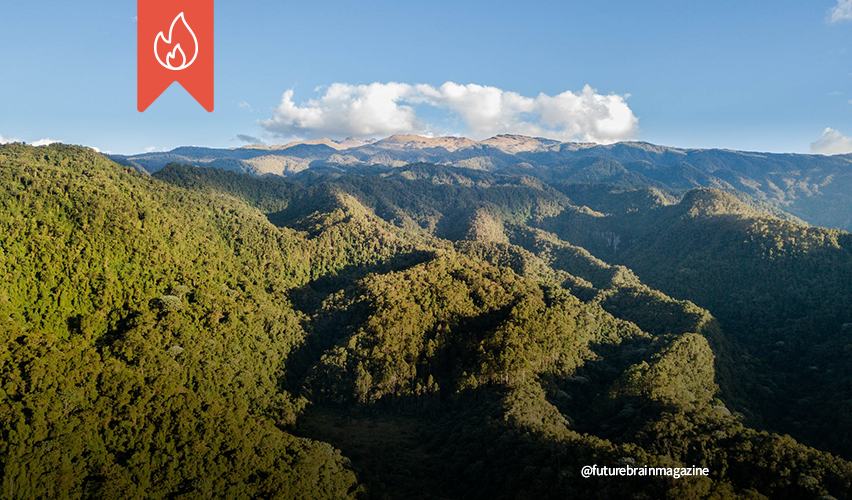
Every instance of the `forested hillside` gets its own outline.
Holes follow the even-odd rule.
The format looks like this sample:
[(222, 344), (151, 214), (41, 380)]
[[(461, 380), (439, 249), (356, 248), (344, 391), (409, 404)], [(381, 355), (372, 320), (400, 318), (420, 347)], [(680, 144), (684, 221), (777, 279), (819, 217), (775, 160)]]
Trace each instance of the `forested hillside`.
[(288, 303), (285, 290), (307, 279), (309, 270), (298, 250), (298, 236), (272, 226), (247, 207), (173, 188), (120, 167), (89, 150), (59, 146), (37, 149), (16, 145), (0, 147), (0, 180), (2, 188), (0, 309), (4, 319), (0, 398), (2, 490), (3, 498), (134, 498), (201, 497), (314, 498), (318, 490), (328, 497), (354, 496), (359, 488), (347, 461), (329, 445), (299, 438), (281, 430), (305, 403), (279, 388), (286, 358), (305, 338), (299, 315)]
[(726, 193), (713, 190), (691, 190), (677, 204), (649, 203), (636, 210), (619, 209), (617, 200), (635, 196), (616, 188), (576, 186), (563, 186), (565, 194), (607, 214), (593, 217), (565, 212), (541, 225), (584, 247), (608, 261), (628, 266), (650, 285), (674, 297), (688, 299), (710, 310), (722, 322), (728, 335), (745, 348), (739, 364), (754, 377), (745, 387), (750, 394), (748, 405), (742, 409), (770, 427), (803, 437), (825, 448), (852, 455), (852, 433), (836, 431), (852, 427), (852, 389), (849, 384), (852, 373), (852, 234), (842, 231), (801, 225), (760, 214)]
[[(852, 495), (852, 464), (847, 431), (850, 397), (847, 316), (850, 235), (774, 218), (761, 203), (748, 204), (717, 191), (691, 191), (682, 196), (652, 189), (628, 190), (422, 164), (349, 173), (317, 167), (287, 179), (171, 164), (149, 177), (80, 147), (0, 145), (0, 315), (5, 349), (0, 352), (0, 498), (813, 498)], [(708, 466), (711, 478), (581, 478), (582, 465)]]

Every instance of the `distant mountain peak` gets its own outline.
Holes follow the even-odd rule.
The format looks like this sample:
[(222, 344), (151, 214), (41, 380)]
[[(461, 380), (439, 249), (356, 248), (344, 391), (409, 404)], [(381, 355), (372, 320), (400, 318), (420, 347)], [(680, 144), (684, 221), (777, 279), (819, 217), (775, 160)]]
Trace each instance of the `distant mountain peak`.
[(512, 154), (522, 152), (526, 152), (537, 151), (560, 144), (560, 141), (549, 139), (510, 134), (501, 134), (488, 139), (478, 142), (482, 145), (493, 147), (507, 153)]
[(473, 146), (477, 143), (469, 138), (449, 136), (432, 138), (408, 134), (396, 134), (373, 143), (376, 146), (388, 149), (421, 149), (442, 148), (452, 152), (461, 149)]
[(328, 138), (323, 138), (300, 141), (294, 141), (281, 145), (246, 145), (240, 149), (256, 149), (274, 151), (280, 151), (292, 148), (296, 146), (305, 145), (312, 146), (321, 145), (329, 147), (335, 150), (344, 150), (359, 147), (373, 143), (376, 140), (363, 140), (353, 137), (349, 137), (342, 141), (338, 141)]
[(344, 140), (338, 143), (338, 149), (340, 150), (349, 149), (366, 145), (374, 143), (377, 140), (373, 139), (369, 140), (364, 140), (357, 138), (353, 137), (349, 137)]

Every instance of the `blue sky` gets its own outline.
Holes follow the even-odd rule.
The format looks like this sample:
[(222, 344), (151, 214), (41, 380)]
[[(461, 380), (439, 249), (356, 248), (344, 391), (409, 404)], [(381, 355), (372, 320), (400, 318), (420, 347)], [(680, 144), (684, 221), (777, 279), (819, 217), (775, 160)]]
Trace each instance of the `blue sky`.
[[(310, 111), (309, 98), (320, 102), (331, 84), (346, 84), (351, 95), (367, 84), (397, 82), (410, 86), (404, 106), (416, 109), (416, 126), (440, 133), (489, 132), (464, 113), (475, 111), (476, 102), (450, 102), (441, 86), (450, 81), (466, 89), (458, 99), (466, 99), (473, 83), (530, 99), (512, 119), (528, 120), (527, 114), (546, 113), (549, 101), (535, 100), (541, 94), (554, 97), (568, 90), (578, 97), (586, 84), (596, 90), (595, 97), (615, 96), (628, 107), (637, 123), (612, 135), (586, 135), (586, 121), (566, 117), (564, 136), (589, 137), (630, 138), (679, 147), (712, 147), (781, 152), (807, 152), (828, 127), (840, 142), (852, 135), (852, 52), (846, 49), (852, 33), (852, 20), (844, 19), (850, 0), (579, 2), (562, 1), (360, 2), (216, 1), (216, 111), (208, 113), (175, 84), (144, 113), (136, 111), (136, 2), (96, 0), (85, 2), (46, 0), (38, 2), (5, 2), (0, 19), (0, 137), (31, 141), (48, 138), (127, 154), (186, 145), (233, 147), (242, 145), (237, 134), (286, 143), (287, 133), (308, 139), (331, 130), (342, 136), (348, 130), (329, 107), (323, 120), (294, 125), (295, 117), (274, 112), (288, 89), (297, 108)], [(424, 90), (412, 90), (417, 83), (430, 86)]]

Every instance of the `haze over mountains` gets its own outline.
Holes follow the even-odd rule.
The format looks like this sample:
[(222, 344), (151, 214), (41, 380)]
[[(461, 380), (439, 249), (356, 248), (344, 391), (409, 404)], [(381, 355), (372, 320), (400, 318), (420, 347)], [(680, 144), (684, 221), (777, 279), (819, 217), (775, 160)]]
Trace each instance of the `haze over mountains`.
[(793, 215), (813, 225), (852, 229), (852, 155), (833, 156), (747, 152), (719, 149), (681, 149), (640, 142), (624, 142), (607, 145), (588, 143), (567, 143), (554, 140), (513, 135), (501, 135), (480, 141), (457, 137), (430, 138), (411, 135), (396, 135), (380, 140), (365, 141), (352, 138), (342, 141), (323, 139), (272, 146), (255, 145), (232, 149), (218, 149), (199, 147), (180, 147), (168, 152), (157, 152), (126, 156), (112, 155), (111, 159), (151, 174), (173, 162), (197, 165), (259, 175), (270, 174), (289, 176), (311, 169), (342, 173), (354, 168), (390, 169), (416, 163), (429, 163), (497, 173), (529, 175), (547, 181), (565, 181), (579, 183), (606, 183), (627, 186), (650, 186), (677, 194), (691, 188), (711, 187), (743, 193), (759, 202)]

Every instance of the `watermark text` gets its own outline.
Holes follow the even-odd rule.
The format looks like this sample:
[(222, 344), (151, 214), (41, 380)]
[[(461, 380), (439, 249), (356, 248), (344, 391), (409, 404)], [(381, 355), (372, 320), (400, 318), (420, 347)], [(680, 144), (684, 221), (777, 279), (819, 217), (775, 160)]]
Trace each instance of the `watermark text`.
[(674, 467), (654, 467), (644, 466), (636, 467), (628, 465), (619, 467), (599, 466), (595, 464), (582, 467), (581, 473), (584, 478), (596, 476), (600, 477), (609, 476), (664, 476), (678, 479), (682, 477), (701, 476), (709, 476), (709, 468), (691, 467), (680, 468)]

